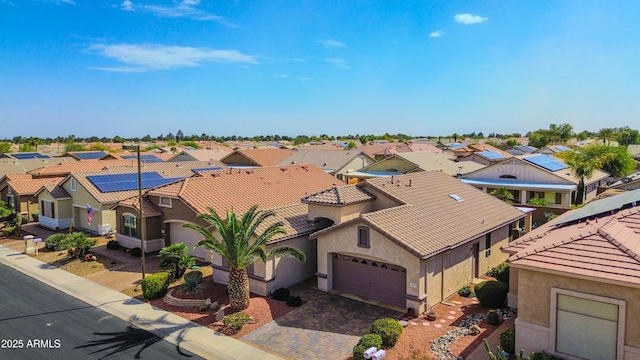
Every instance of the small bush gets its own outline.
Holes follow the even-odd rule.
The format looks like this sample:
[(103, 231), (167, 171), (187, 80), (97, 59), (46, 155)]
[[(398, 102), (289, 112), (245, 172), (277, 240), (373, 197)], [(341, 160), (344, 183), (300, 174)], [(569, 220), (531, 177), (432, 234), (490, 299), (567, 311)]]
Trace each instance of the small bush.
[(23, 225), (28, 224), (29, 220), (28, 214), (27, 216), (21, 216), (20, 220), (20, 224)]
[(461, 296), (465, 297), (470, 298), (475, 296), (475, 293), (471, 290), (470, 286), (464, 286), (464, 287), (458, 290), (458, 294)]
[(275, 300), (282, 301), (286, 301), (288, 298), (290, 293), (288, 289), (282, 288), (278, 288), (273, 292), (272, 297)]
[(529, 358), (529, 360), (564, 360), (564, 358), (559, 357), (547, 354), (544, 350), (542, 353), (532, 353)]
[(131, 254), (132, 256), (141, 258), (142, 257), (142, 253), (141, 248), (137, 247), (135, 247), (131, 249)]
[(251, 318), (248, 314), (239, 312), (225, 316), (223, 320), (223, 325), (227, 328), (237, 331), (241, 330), (243, 326), (251, 320)]
[(6, 227), (2, 228), (2, 231), (5, 236), (10, 236), (16, 231), (16, 227), (14, 226), (4, 226)]
[(201, 283), (202, 283), (202, 279), (203, 275), (201, 271), (193, 271), (184, 275), (184, 283), (182, 286), (183, 292), (188, 294), (197, 292), (201, 291), (203, 287)]
[(36, 210), (31, 213), (33, 221), (37, 222), (38, 220), (39, 222), (39, 216), (40, 214), (39, 210)]
[(159, 298), (165, 295), (166, 292), (171, 279), (170, 274), (166, 272), (160, 272), (148, 276), (143, 279), (141, 283), (144, 298), (150, 300)]
[(293, 296), (291, 295), (287, 297), (286, 304), (291, 307), (298, 307), (302, 305), (302, 301), (300, 296)]
[(96, 240), (88, 237), (85, 233), (81, 232), (73, 232), (73, 233), (65, 235), (63, 239), (59, 243), (59, 247), (62, 249), (67, 249), (70, 257), (75, 258), (82, 258), (87, 252), (90, 248), (96, 244)]
[(499, 281), (504, 283), (508, 286), (509, 285), (509, 281), (510, 269), (508, 264), (506, 263), (502, 263), (494, 268), (493, 271), (493, 277), (494, 277)]
[(504, 307), (508, 291), (508, 286), (502, 282), (496, 281), (486, 281), (476, 285), (475, 290), (476, 296), (481, 305), (486, 308), (490, 308), (495, 309)]
[(206, 312), (209, 308), (205, 305), (201, 305), (203, 306), (200, 306), (199, 310), (201, 311), (199, 312)]
[(380, 335), (376, 334), (368, 334), (361, 337), (359, 341), (353, 348), (353, 360), (363, 360), (365, 351), (372, 347), (379, 349), (382, 347), (382, 339)]
[(487, 316), (487, 321), (486, 319), (487, 324), (492, 325), (499, 325), (500, 323), (500, 318), (498, 314), (494, 309), (490, 310)]
[(547, 206), (548, 204), (545, 198), (532, 198), (528, 200), (527, 204), (537, 206)]
[(45, 247), (50, 250), (54, 251), (58, 251), (66, 249), (67, 248), (62, 248), (61, 249), (60, 244), (62, 241), (67, 235), (68, 234), (59, 233), (61, 234), (55, 234), (50, 236), (45, 239)]
[(400, 337), (403, 331), (403, 327), (397, 320), (389, 318), (376, 319), (370, 327), (370, 334), (377, 334), (381, 336), (384, 347), (389, 348), (393, 347), (396, 343)]
[(513, 328), (507, 328), (500, 333), (500, 344), (503, 350), (508, 352), (510, 353), (514, 353), (515, 351), (515, 329)]
[(106, 247), (108, 249), (114, 250), (118, 250), (122, 248), (122, 246), (115, 240), (111, 240), (107, 242)]

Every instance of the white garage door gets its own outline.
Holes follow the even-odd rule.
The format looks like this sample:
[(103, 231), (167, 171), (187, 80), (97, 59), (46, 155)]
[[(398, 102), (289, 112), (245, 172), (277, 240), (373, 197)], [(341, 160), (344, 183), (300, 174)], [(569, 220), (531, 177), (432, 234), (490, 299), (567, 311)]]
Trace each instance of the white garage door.
[(182, 223), (171, 223), (170, 228), (170, 239), (171, 243), (178, 243), (180, 242), (185, 243), (190, 250), (190, 255), (205, 261), (211, 261), (211, 251), (207, 250), (202, 247), (200, 247), (194, 250), (194, 246), (196, 242), (202, 239), (202, 236), (196, 232), (190, 229), (182, 227)]

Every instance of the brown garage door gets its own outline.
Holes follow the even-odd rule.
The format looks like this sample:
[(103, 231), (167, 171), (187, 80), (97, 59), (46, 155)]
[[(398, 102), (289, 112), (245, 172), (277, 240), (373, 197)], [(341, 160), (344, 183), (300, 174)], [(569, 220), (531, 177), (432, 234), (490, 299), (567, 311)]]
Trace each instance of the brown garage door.
[(368, 259), (338, 254), (334, 254), (333, 259), (333, 289), (353, 294), (367, 298), (399, 306), (404, 308), (406, 304), (405, 296), (406, 290), (406, 270), (401, 267)]

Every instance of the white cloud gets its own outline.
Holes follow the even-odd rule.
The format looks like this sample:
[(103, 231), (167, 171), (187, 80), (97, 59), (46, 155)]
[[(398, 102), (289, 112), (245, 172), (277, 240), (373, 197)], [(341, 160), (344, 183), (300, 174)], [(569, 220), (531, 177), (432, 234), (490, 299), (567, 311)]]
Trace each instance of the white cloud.
[(470, 25), (484, 22), (489, 19), (488, 18), (484, 18), (479, 16), (466, 13), (464, 14), (456, 14), (454, 17), (455, 22), (460, 23), (466, 25)]
[(324, 60), (337, 66), (343, 68), (349, 68), (349, 65), (347, 61), (343, 59), (335, 58), (325, 58)]
[(441, 36), (445, 35), (445, 32), (441, 31), (434, 31), (429, 34), (429, 37), (434, 38), (443, 37)]
[(142, 11), (151, 13), (159, 17), (164, 17), (175, 18), (184, 17), (202, 21), (214, 21), (229, 27), (237, 27), (237, 25), (230, 22), (224, 17), (208, 13), (195, 7), (200, 4), (200, 0), (185, 0), (173, 6), (149, 5), (135, 5), (129, 0), (124, 0), (121, 5), (121, 9), (125, 11), (134, 11), (137, 9)]
[(285, 79), (293, 79), (301, 81), (310, 81), (313, 79), (309, 77), (291, 76), (293, 75), (283, 74), (273, 74), (273, 76), (278, 78)]
[(191, 67), (200, 66), (207, 62), (241, 63), (250, 64), (259, 64), (255, 56), (244, 54), (236, 50), (218, 50), (206, 48), (200, 48), (177, 46), (170, 46), (159, 44), (119, 44), (115, 45), (93, 44), (87, 50), (95, 52), (103, 56), (114, 59), (127, 65), (123, 67), (107, 68), (94, 68), (101, 70), (127, 72), (135, 72), (151, 70), (161, 70), (184, 67)]
[(317, 42), (323, 45), (324, 47), (329, 48), (345, 48), (347, 47), (343, 42), (331, 39), (328, 39), (324, 40), (318, 40)]
[(125, 11), (135, 11), (132, 1), (128, 0), (124, 0), (121, 5), (121, 9)]
[(65, 3), (71, 5), (76, 5), (74, 1), (72, 0), (48, 0), (51, 2), (60, 5), (61, 3)]

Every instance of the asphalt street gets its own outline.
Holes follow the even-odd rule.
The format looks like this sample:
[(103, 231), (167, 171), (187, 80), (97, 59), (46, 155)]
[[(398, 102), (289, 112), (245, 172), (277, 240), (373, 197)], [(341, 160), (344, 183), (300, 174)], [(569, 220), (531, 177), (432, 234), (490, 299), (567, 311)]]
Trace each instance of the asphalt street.
[(161, 338), (120, 319), (4, 265), (0, 263), (0, 359), (165, 359), (202, 359)]

